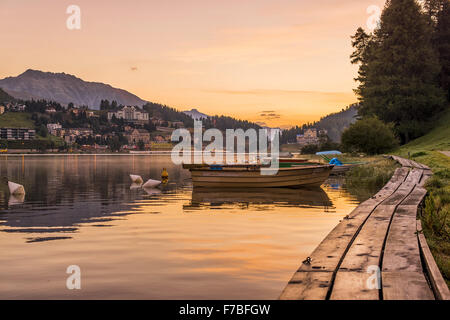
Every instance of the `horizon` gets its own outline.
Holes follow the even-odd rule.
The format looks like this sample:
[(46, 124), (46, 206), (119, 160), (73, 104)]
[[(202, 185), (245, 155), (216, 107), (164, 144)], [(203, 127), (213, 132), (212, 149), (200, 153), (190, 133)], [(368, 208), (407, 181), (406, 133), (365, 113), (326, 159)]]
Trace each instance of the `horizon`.
[[(318, 120), (358, 101), (354, 93), (357, 66), (351, 65), (349, 57), (352, 51), (350, 37), (360, 25), (365, 28), (370, 15), (366, 9), (372, 5), (383, 6), (385, 1), (320, 0), (313, 4), (302, 1), (285, 0), (275, 3), (267, 1), (212, 3), (199, 0), (187, 4), (179, 0), (163, 4), (152, 1), (145, 2), (134, 0), (132, 5), (99, 1), (95, 3), (79, 0), (76, 4), (81, 8), (81, 30), (69, 30), (66, 26), (68, 1), (55, 4), (48, 0), (38, 3), (24, 3), (6, 0), (0, 4), (0, 25), (9, 33), (3, 33), (0, 39), (9, 45), (9, 49), (0, 52), (0, 59), (10, 62), (0, 70), (0, 78), (18, 75), (29, 69), (70, 74), (89, 82), (101, 82), (127, 91), (144, 100), (167, 105), (182, 111), (194, 109), (209, 115), (226, 115), (268, 126), (286, 128)], [(22, 17), (20, 26), (14, 23), (16, 17)], [(111, 26), (111, 19), (118, 22)]]

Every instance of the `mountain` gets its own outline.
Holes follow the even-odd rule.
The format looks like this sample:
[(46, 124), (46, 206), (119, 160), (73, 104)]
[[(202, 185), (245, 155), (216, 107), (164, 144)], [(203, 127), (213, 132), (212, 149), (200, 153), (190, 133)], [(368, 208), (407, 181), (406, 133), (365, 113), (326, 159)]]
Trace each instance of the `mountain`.
[(121, 89), (118, 89), (106, 84), (95, 82), (88, 82), (69, 74), (45, 72), (30, 69), (16, 77), (8, 77), (0, 80), (0, 87), (9, 94), (18, 99), (30, 100), (31, 99), (42, 99), (54, 101), (66, 105), (72, 102), (77, 106), (87, 106), (93, 109), (99, 109), (100, 103), (102, 99), (115, 100), (120, 105), (126, 105), (143, 106), (146, 102), (135, 95)]
[(183, 113), (189, 116), (195, 120), (200, 120), (207, 119), (209, 116), (205, 114), (200, 112), (196, 109), (193, 109), (189, 111), (183, 111)]
[(322, 118), (316, 123), (315, 122), (314, 127), (327, 130), (329, 138), (334, 142), (341, 143), (341, 136), (343, 131), (356, 121), (357, 111), (358, 106), (359, 105), (355, 104), (343, 109), (339, 112), (330, 114)]
[(291, 143), (296, 142), (296, 138), (298, 134), (303, 134), (306, 129), (310, 128), (323, 129), (327, 130), (327, 134), (332, 142), (341, 143), (341, 138), (342, 132), (354, 122), (356, 121), (357, 112), (358, 108), (358, 104), (353, 104), (343, 109), (339, 112), (333, 113), (321, 118), (319, 121), (312, 123), (305, 124), (300, 127), (295, 127), (285, 130), (283, 130), (281, 138), (281, 143)]
[(2, 103), (11, 102), (15, 100), (14, 97), (10, 96), (10, 95), (0, 88), (0, 103)]

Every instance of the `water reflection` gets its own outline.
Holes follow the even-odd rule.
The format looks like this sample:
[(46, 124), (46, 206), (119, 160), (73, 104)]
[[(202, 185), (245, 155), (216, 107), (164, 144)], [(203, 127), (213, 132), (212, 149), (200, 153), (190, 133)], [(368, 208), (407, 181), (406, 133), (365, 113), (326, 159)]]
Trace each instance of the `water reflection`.
[[(170, 156), (114, 156), (8, 157), (0, 156), (0, 175), (23, 185), (27, 192), (25, 198), (11, 198), (7, 186), (0, 186), (0, 243), (8, 250), (8, 254), (0, 254), (0, 274), (5, 275), (0, 284), (0, 298), (74, 298), (74, 293), (60, 284), (68, 265), (79, 264), (87, 275), (82, 292), (75, 293), (77, 298), (232, 299), (276, 299), (300, 263), (320, 242), (335, 225), (357, 205), (357, 201), (342, 185), (342, 179), (330, 180), (319, 189), (256, 189), (252, 190), (192, 189), (189, 172), (171, 163)], [(170, 182), (155, 189), (145, 189), (138, 185), (131, 185), (129, 174), (137, 174), (146, 179), (161, 179), (162, 168), (167, 168)]]
[[(40, 157), (36, 156), (18, 157), (0, 157), (0, 175), (24, 185), (27, 192), (26, 196), (19, 196), (9, 195), (8, 189), (4, 186), (0, 186), (0, 226), (15, 228), (23, 232), (41, 233), (66, 232), (77, 230), (82, 224), (93, 223), (98, 227), (124, 217), (139, 206), (138, 201), (143, 199), (147, 196), (163, 193), (170, 194), (183, 187), (189, 177), (188, 172), (175, 165), (170, 165), (167, 157), (138, 158), (132, 157), (88, 157), (76, 156), (54, 157)], [(134, 184), (130, 187), (128, 173), (135, 172), (145, 177), (159, 178), (163, 166), (169, 167), (172, 182), (159, 189), (146, 189)], [(46, 240), (55, 240), (54, 236)], [(3, 229), (1, 231), (11, 231)]]
[(300, 189), (278, 188), (230, 189), (208, 188), (194, 188), (192, 194), (192, 200), (190, 205), (184, 206), (184, 209), (198, 209), (233, 204), (238, 204), (243, 209), (251, 205), (276, 205), (281, 207), (286, 206), (295, 206), (301, 208), (322, 208), (326, 212), (333, 205), (330, 199), (323, 189), (319, 187), (317, 188), (304, 188)]

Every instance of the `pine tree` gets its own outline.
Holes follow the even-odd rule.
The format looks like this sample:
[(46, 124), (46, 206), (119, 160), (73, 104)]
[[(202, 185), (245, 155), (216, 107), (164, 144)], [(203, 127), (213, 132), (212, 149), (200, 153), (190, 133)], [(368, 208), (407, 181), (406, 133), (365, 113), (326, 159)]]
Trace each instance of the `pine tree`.
[(436, 29), (434, 39), (435, 39), (434, 43), (439, 55), (439, 61), (442, 69), (439, 78), (440, 84), (443, 89), (447, 91), (447, 98), (450, 99), (450, 0), (444, 0), (441, 11), (437, 14), (437, 18)]
[(352, 57), (352, 62), (360, 64), (359, 76), (357, 80), (361, 83), (356, 90), (362, 104), (359, 110), (361, 117), (375, 115), (386, 123), (393, 123), (397, 133), (401, 138), (402, 142), (406, 142), (423, 134), (429, 129), (429, 121), (442, 110), (445, 103), (445, 95), (438, 85), (438, 76), (441, 69), (437, 55), (432, 45), (432, 25), (427, 15), (423, 13), (419, 4), (414, 0), (388, 0), (382, 13), (380, 25), (369, 37), (364, 36), (359, 29), (354, 38), (353, 44), (356, 50)]

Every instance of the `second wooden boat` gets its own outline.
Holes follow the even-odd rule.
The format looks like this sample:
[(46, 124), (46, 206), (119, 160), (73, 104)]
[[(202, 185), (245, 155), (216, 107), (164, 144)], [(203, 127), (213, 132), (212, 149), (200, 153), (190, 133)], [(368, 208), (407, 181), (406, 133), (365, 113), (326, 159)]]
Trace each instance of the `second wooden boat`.
[(276, 174), (272, 175), (263, 175), (261, 170), (265, 170), (266, 166), (256, 165), (229, 165), (197, 166), (187, 165), (184, 167), (190, 170), (194, 187), (234, 188), (269, 188), (290, 187), (313, 186), (320, 186), (330, 175), (333, 165), (329, 165), (303, 164), (304, 165), (280, 168)]

